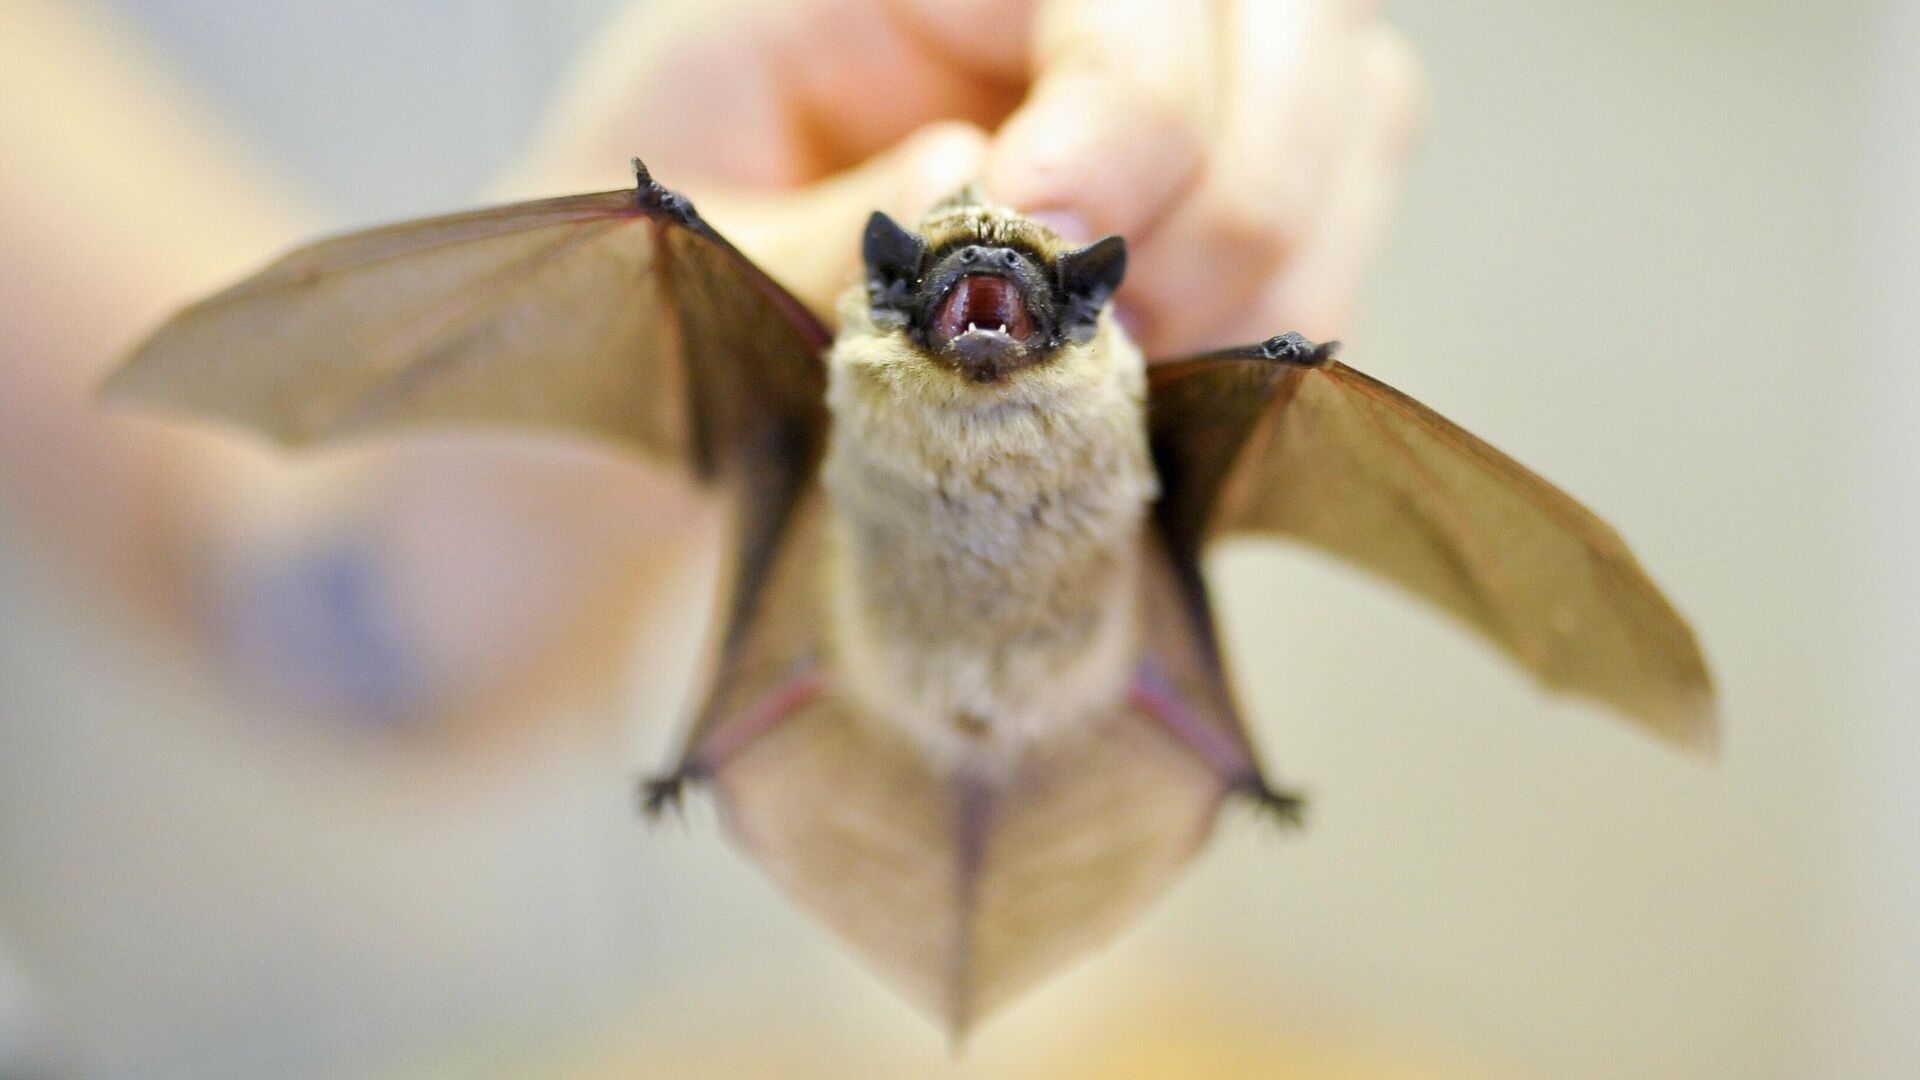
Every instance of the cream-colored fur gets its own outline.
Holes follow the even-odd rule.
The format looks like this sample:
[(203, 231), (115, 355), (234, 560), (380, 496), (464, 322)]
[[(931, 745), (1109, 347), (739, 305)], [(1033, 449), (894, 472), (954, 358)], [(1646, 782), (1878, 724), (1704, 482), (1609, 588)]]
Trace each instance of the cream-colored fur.
[(1142, 354), (1105, 316), (1092, 340), (990, 384), (977, 384), (917, 350), (902, 332), (874, 327), (863, 291), (855, 289), (840, 303), (841, 332), (830, 357), (829, 400), (834, 426), (823, 475), (832, 500), (831, 555), (825, 567), (833, 660), (844, 683), (874, 718), (900, 724), (942, 765), (1003, 760), (1013, 749), (1111, 708), (1124, 695), (1135, 648), (1136, 563), (1142, 521), (1157, 488), (1143, 418), (1145, 378)]

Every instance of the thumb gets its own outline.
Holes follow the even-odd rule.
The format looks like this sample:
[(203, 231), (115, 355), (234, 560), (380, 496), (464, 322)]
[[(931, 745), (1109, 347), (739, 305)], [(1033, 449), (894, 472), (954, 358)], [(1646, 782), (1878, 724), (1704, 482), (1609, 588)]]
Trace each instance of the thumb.
[(859, 240), (865, 221), (877, 209), (908, 220), (922, 214), (932, 203), (981, 175), (988, 137), (977, 127), (955, 121), (926, 125), (889, 150), (807, 187), (781, 192), (695, 194), (695, 202), (712, 225), (816, 312), (831, 315), (837, 295), (858, 276)]
[(997, 131), (984, 180), (995, 198), (1050, 219), (1070, 239), (1083, 241), (1118, 232), (1138, 242), (1197, 180), (1202, 167), (1218, 73), (1209, 69), (1208, 54), (1216, 35), (1214, 6), (1175, 0), (1050, 0), (1042, 5), (1033, 37), (1034, 83), (1027, 99)]

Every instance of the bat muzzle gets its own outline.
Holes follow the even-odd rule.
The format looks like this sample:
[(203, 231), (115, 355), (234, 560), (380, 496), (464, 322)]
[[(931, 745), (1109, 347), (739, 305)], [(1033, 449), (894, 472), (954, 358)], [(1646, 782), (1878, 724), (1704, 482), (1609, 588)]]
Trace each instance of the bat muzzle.
[(930, 278), (932, 284), (923, 329), (928, 347), (975, 382), (990, 382), (1041, 359), (1050, 349), (1051, 298), (1044, 279), (1023, 252), (975, 244), (949, 254)]

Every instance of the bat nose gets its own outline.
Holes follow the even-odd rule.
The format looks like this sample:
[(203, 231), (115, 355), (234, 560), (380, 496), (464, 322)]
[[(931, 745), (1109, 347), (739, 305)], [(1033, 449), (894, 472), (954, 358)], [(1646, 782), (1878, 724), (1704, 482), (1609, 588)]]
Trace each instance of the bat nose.
[(957, 258), (964, 265), (982, 267), (996, 266), (1010, 269), (1016, 266), (1020, 258), (1020, 254), (1011, 248), (985, 245), (970, 245), (957, 252)]

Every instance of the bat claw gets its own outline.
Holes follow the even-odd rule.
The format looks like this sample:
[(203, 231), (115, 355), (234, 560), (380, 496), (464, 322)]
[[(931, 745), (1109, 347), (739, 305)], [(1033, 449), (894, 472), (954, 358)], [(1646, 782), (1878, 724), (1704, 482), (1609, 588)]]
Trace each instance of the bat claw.
[(653, 178), (650, 171), (639, 157), (633, 157), (631, 163), (635, 178), (635, 201), (643, 209), (663, 213), (682, 224), (692, 227), (702, 220), (690, 201), (683, 196), (666, 188)]
[(1281, 824), (1293, 828), (1303, 827), (1305, 820), (1306, 800), (1304, 796), (1294, 791), (1269, 786), (1265, 780), (1256, 777), (1236, 787), (1237, 792), (1246, 795), (1262, 811)]
[(683, 814), (684, 806), (685, 788), (688, 783), (703, 778), (699, 770), (683, 766), (667, 774), (646, 779), (642, 782), (639, 793), (642, 813), (651, 821), (658, 821), (669, 809), (677, 815)]
[(1297, 332), (1287, 332), (1268, 339), (1256, 347), (1263, 358), (1274, 361), (1309, 367), (1319, 367), (1331, 360), (1341, 347), (1340, 342), (1334, 341), (1316, 344)]

